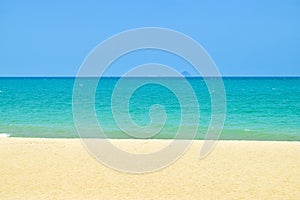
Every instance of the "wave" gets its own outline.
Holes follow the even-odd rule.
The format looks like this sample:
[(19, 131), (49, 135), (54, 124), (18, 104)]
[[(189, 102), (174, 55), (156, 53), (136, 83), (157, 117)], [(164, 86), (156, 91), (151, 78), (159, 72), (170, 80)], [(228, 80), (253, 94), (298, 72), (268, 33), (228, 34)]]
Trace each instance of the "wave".
[(0, 133), (0, 138), (6, 138), (10, 137), (10, 134), (8, 133)]

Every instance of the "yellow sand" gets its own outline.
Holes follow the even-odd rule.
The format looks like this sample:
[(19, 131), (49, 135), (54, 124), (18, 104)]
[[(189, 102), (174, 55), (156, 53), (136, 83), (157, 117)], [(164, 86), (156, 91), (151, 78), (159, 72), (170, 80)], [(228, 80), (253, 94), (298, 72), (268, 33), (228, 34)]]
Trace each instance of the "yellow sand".
[[(240, 141), (220, 141), (212, 153), (205, 160), (199, 160), (198, 156), (202, 141), (195, 142), (182, 158), (169, 167), (154, 173), (142, 175), (132, 175), (112, 170), (95, 161), (85, 150), (78, 139), (28, 139), (6, 138), (0, 140), (0, 199), (300, 199), (300, 142), (262, 142)], [(125, 149), (133, 150), (142, 147), (164, 146), (169, 141), (157, 140), (151, 141), (113, 140)]]

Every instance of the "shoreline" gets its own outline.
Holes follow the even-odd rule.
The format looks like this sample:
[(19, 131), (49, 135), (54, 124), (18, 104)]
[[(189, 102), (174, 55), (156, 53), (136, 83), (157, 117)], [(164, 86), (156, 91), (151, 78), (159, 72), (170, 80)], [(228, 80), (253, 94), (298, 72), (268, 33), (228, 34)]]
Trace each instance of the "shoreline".
[[(238, 199), (253, 199), (257, 198), (270, 199), (298, 199), (300, 195), (300, 169), (300, 142), (280, 141), (251, 141), (219, 140), (214, 150), (205, 158), (199, 161), (198, 156), (204, 140), (194, 140), (188, 150), (173, 164), (156, 172), (137, 175), (116, 171), (105, 166), (96, 161), (85, 149), (78, 138), (61, 138), (53, 139), (9, 137), (0, 139), (0, 199)], [(123, 139), (110, 139), (115, 144), (129, 151), (138, 148), (142, 151), (153, 150), (153, 147), (160, 147), (167, 144), (168, 140), (155, 139), (151, 140)]]
[[(7, 137), (0, 137), (0, 140), (5, 139), (10, 139), (8, 138), (15, 139), (31, 139), (35, 140), (35, 139), (54, 140), (80, 140), (83, 138), (73, 137), (19, 137), (9, 136)], [(290, 143), (297, 142), (295, 143), (299, 142), (300, 144), (300, 140), (262, 140), (248, 139), (250, 140), (244, 139), (218, 139), (217, 142), (222, 141), (227, 142), (225, 141), (230, 141), (235, 142), (233, 141), (242, 142), (292, 142)], [(146, 140), (147, 141), (154, 141), (158, 140), (167, 141), (173, 140), (174, 139), (164, 138), (153, 138), (149, 139), (133, 138), (85, 138), (88, 139), (101, 139), (115, 140), (142, 141)], [(202, 142), (207, 140), (204, 139), (192, 139), (192, 141), (197, 141)], [(179, 140), (191, 140), (189, 139), (176, 139)]]

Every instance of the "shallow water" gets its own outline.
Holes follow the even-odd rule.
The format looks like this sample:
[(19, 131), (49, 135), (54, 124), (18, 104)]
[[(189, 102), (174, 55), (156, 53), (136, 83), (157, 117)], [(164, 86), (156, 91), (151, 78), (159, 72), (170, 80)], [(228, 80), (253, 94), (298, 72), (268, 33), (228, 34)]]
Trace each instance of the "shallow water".
[[(223, 78), (226, 91), (227, 107), (225, 124), (220, 139), (247, 140), (287, 140), (300, 141), (300, 78)], [(72, 111), (72, 97), (74, 78), (0, 78), (0, 133), (9, 133), (11, 137), (36, 137), (73, 138), (78, 136), (74, 123)], [(159, 104), (164, 108), (166, 115), (166, 121), (154, 121), (152, 128), (161, 131), (153, 138), (173, 138), (177, 132), (178, 127), (184, 127), (188, 132), (198, 126), (196, 139), (203, 139), (211, 118), (211, 105), (209, 93), (204, 80), (200, 78), (187, 78), (197, 97), (197, 102), (193, 102), (189, 95), (183, 96), (181, 100), (170, 90), (160, 85), (154, 83), (145, 85), (137, 89), (129, 99), (123, 101), (129, 101), (129, 113), (134, 123), (140, 126), (145, 126), (151, 122), (149, 111), (152, 105)], [(111, 96), (114, 88), (119, 78), (102, 78), (99, 83), (95, 97), (95, 106), (98, 122), (107, 136), (111, 138), (130, 138), (119, 128), (114, 119), (111, 106)], [(198, 124), (191, 114), (189, 121), (181, 122), (181, 111), (184, 110), (187, 114), (192, 113), (197, 109), (196, 103), (200, 104), (200, 120)], [(163, 78), (179, 90), (182, 89), (181, 82), (175, 78)], [(130, 78), (121, 85), (125, 88), (129, 88), (142, 78)], [(159, 108), (153, 107), (153, 118), (161, 118)], [(88, 116), (85, 122), (88, 130), (94, 130), (94, 125), (90, 123)], [(84, 95), (83, 93), (82, 117), (85, 115)], [(122, 124), (122, 114), (116, 111), (120, 119)], [(180, 106), (180, 101), (190, 102)], [(150, 83), (151, 78), (146, 79)], [(155, 78), (151, 81), (155, 83)], [(86, 84), (90, 80), (86, 79)]]

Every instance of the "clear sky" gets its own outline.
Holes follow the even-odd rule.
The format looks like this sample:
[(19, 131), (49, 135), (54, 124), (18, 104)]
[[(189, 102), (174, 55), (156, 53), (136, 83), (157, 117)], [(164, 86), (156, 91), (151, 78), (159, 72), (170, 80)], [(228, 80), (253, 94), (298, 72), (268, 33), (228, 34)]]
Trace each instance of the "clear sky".
[[(30, 1), (0, 0), (0, 76), (59, 76), (75, 75), (82, 62), (87, 55), (97, 44), (111, 36), (125, 30), (142, 27), (163, 27), (173, 29), (185, 33), (201, 44), (209, 53), (217, 65), (222, 75), (227, 76), (271, 76), (300, 75), (300, 0), (288, 0), (282, 1), (272, 0), (258, 1), (252, 0), (238, 1), (188, 1), (184, 0), (168, 1), (116, 1), (112, 0), (104, 2), (98, 1)], [(111, 74), (119, 74), (118, 67), (111, 67)], [(140, 56), (137, 60), (145, 62)], [(158, 62), (164, 59), (159, 56)], [(124, 67), (131, 62), (123, 63)], [(186, 70), (183, 66), (181, 70)]]

